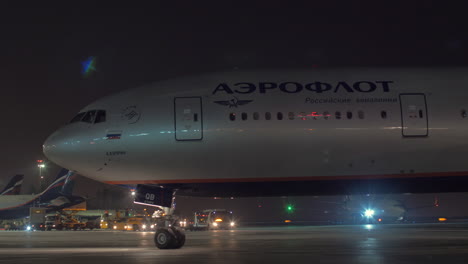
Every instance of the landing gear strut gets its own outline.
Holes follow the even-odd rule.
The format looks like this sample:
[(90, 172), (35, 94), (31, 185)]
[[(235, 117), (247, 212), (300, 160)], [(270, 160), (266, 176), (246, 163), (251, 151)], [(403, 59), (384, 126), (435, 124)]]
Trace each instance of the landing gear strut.
[(162, 207), (164, 211), (164, 215), (157, 223), (157, 228), (154, 239), (155, 245), (160, 249), (177, 249), (182, 247), (185, 243), (185, 233), (183, 229), (179, 226), (179, 222), (173, 214), (175, 209), (175, 197), (176, 189), (173, 193), (171, 207)]

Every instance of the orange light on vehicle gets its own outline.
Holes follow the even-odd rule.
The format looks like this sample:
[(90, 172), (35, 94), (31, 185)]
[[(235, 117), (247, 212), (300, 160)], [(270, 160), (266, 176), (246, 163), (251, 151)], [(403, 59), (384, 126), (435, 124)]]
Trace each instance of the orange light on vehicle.
[(383, 220), (380, 218), (379, 217), (378, 222), (381, 222)]
[(222, 222), (224, 221), (220, 218), (218, 218), (214, 220), (216, 221), (214, 222)]
[(285, 223), (291, 223), (293, 221), (289, 220), (284, 220)]
[(445, 218), (439, 218), (437, 219), (441, 222), (447, 221), (447, 219)]

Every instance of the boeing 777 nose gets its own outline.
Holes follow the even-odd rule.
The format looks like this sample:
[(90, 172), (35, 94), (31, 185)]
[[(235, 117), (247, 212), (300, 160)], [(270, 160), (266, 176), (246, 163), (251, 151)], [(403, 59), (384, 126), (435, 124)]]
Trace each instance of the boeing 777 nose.
[(62, 140), (58, 131), (56, 132), (55, 132), (47, 138), (43, 145), (43, 152), (46, 157), (53, 162), (62, 166), (63, 166), (60, 161), (60, 157), (63, 157), (65, 153), (64, 154), (63, 143), (63, 138)]
[(43, 152), (48, 159), (53, 162), (62, 167), (66, 168), (70, 170), (76, 170), (76, 165), (82, 161), (82, 158), (80, 153), (82, 150), (82, 141), (81, 137), (78, 137), (77, 132), (72, 129), (74, 128), (64, 127), (58, 130), (51, 135), (47, 138), (43, 145)]

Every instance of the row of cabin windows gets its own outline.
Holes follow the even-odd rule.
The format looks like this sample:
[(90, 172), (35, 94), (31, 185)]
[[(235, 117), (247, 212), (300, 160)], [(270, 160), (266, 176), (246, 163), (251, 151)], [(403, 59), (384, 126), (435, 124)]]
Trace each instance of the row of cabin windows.
[[(314, 112), (308, 113), (304, 112), (300, 112), (297, 117), (302, 120), (307, 120), (308, 118), (316, 120), (319, 118), (322, 118), (326, 120), (331, 119), (332, 115), (327, 111), (323, 112), (324, 113)], [(348, 111), (342, 114), (339, 110), (334, 113), (334, 118), (338, 120), (343, 119), (353, 119), (353, 111)], [(285, 117), (282, 112), (276, 112), (276, 120), (281, 120), (286, 119), (293, 120), (297, 118), (294, 112), (289, 112)], [(265, 120), (271, 120), (274, 114), (275, 113), (265, 112), (264, 117)], [(259, 112), (254, 112), (252, 115), (253, 120), (260, 120), (261, 116)], [(364, 119), (366, 114), (361, 110), (357, 112), (357, 118)], [(241, 120), (248, 120), (248, 113), (242, 111), (241, 116)], [(228, 118), (232, 121), (236, 121), (236, 113), (230, 113)], [(387, 119), (387, 111), (382, 110), (380, 114), (382, 119)]]

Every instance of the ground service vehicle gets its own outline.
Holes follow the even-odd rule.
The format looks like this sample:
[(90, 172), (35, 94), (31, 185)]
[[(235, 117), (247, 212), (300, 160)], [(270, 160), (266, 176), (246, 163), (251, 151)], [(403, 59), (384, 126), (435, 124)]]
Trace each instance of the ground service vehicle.
[(145, 230), (150, 229), (150, 224), (146, 219), (144, 216), (137, 216), (133, 217), (127, 218), (126, 226), (126, 230), (140, 231), (144, 231)]
[(203, 211), (208, 214), (208, 229), (230, 229), (234, 227), (235, 225), (234, 220), (233, 222), (232, 212), (224, 209), (212, 209), (208, 210)]
[(55, 214), (53, 215), (47, 215), (45, 218), (45, 230), (51, 230), (53, 229), (58, 230), (62, 230), (63, 228), (61, 217), (60, 215)]
[(69, 213), (64, 211), (60, 211), (55, 214), (51, 215), (47, 215), (45, 218), (45, 230), (53, 230), (51, 229), (60, 230), (75, 230), (88, 229), (92, 230), (98, 227), (95, 222), (96, 217), (91, 217), (89, 216), (85, 219), (77, 215), (80, 211), (76, 211)]
[(190, 225), (188, 229), (192, 231), (198, 230), (221, 229), (230, 229), (236, 226), (234, 220), (233, 222), (232, 212), (224, 209), (208, 209), (201, 212), (196, 212), (194, 215), (194, 222)]
[(41, 208), (31, 207), (30, 210), (29, 223), (26, 228), (28, 231), (33, 230), (41, 230), (41, 231), (45, 230), (45, 223), (44, 225), (46, 213), (46, 208)]
[(190, 224), (189, 229), (189, 230), (193, 231), (198, 230), (208, 230), (208, 214), (207, 214), (203, 212), (195, 212), (194, 215), (194, 219), (193, 223)]

